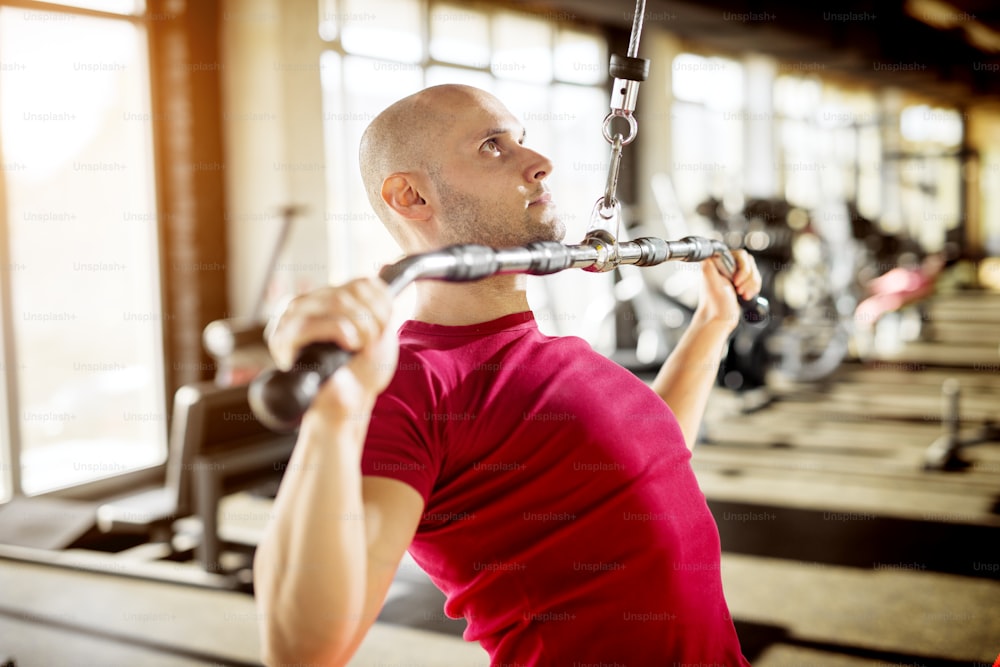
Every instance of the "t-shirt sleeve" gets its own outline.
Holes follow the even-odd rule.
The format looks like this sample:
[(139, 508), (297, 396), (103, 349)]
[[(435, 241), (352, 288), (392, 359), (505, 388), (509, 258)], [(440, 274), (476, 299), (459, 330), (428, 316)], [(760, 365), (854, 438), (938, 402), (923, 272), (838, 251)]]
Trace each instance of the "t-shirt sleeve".
[(434, 445), (428, 422), (423, 416), (420, 401), (410, 401), (397, 382), (393, 382), (378, 399), (373, 410), (361, 462), (362, 475), (392, 478), (410, 485), (422, 496), (426, 504), (436, 481), (440, 467), (440, 456)]

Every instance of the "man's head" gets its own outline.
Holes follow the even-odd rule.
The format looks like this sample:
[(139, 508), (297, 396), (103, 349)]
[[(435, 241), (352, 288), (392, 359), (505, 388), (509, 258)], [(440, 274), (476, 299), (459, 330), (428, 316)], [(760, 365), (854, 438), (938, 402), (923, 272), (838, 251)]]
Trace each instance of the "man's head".
[(523, 146), (524, 130), (514, 115), (489, 93), (469, 86), (447, 85), (428, 88), (394, 103), (374, 119), (362, 137), (360, 155), (362, 176), (371, 205), (406, 253), (419, 252), (455, 243), (479, 243), (506, 248), (537, 240), (561, 240), (566, 230), (557, 218), (544, 181), (553, 168), (547, 158)]

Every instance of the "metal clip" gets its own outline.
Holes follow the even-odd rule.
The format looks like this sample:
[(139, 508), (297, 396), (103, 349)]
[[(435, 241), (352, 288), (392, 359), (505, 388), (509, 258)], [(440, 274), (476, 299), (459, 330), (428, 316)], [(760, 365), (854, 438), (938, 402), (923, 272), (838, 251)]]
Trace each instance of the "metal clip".
[(602, 200), (606, 209), (614, 206), (619, 202), (616, 196), (621, 159), (624, 142), (623, 138), (621, 134), (616, 134), (612, 142), (612, 147), (604, 197)]
[[(629, 124), (629, 133), (624, 137), (623, 144), (627, 145), (636, 138), (638, 127), (633, 114), (636, 108), (640, 83), (648, 78), (649, 60), (636, 58), (630, 48), (630, 54), (627, 58), (612, 54), (609, 71), (614, 80), (609, 106), (611, 110), (604, 120), (603, 132), (607, 142), (612, 143), (611, 125), (615, 117), (624, 118)], [(633, 37), (635, 49), (637, 47), (637, 33), (634, 27)], [(641, 19), (637, 28), (641, 31)]]
[(620, 78), (616, 78), (613, 86), (609, 105), (613, 112), (617, 111), (629, 114), (631, 114), (636, 110), (638, 93), (640, 81), (626, 79)]
[(621, 204), (616, 200), (610, 206), (602, 196), (595, 204), (591, 217), (590, 227), (582, 243), (595, 249), (597, 253), (597, 258), (593, 265), (583, 269), (592, 272), (605, 272), (616, 268), (620, 263), (618, 238), (620, 230)]

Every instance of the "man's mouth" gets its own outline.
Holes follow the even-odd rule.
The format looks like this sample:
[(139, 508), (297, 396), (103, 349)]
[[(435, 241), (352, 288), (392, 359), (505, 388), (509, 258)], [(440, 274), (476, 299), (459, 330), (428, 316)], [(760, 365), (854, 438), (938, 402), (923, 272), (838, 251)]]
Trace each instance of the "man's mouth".
[(529, 206), (542, 205), (546, 204), (551, 203), (551, 194), (548, 192), (543, 192), (542, 194), (529, 202)]

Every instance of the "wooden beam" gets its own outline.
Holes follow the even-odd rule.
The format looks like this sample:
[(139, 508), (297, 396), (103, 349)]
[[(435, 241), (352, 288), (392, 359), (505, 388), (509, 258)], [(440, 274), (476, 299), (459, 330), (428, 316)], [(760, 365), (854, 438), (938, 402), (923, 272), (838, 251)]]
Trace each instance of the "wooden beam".
[(167, 397), (171, 397), (178, 386), (211, 377), (214, 368), (201, 343), (202, 330), (210, 321), (227, 316), (227, 246), (224, 210), (224, 158), (222, 145), (219, 83), (218, 0), (182, 3), (165, 0), (149, 0), (149, 29), (152, 89), (153, 123), (160, 218), (161, 273)]

